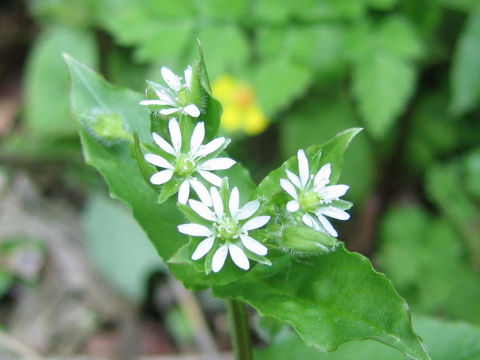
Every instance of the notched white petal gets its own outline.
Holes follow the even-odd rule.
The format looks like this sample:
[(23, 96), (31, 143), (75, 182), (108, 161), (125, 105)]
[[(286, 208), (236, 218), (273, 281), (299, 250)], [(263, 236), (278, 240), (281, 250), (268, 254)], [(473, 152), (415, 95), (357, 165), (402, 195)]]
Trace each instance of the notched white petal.
[(178, 108), (174, 107), (170, 108), (162, 109), (159, 111), (162, 115), (170, 115), (178, 112), (179, 110)]
[(176, 91), (179, 91), (182, 87), (181, 81), (179, 77), (175, 74), (170, 69), (166, 67), (162, 67), (161, 70), (161, 74), (163, 78), (167, 84), (170, 88)]
[(287, 211), (291, 212), (295, 212), (299, 210), (299, 202), (296, 200), (292, 200), (288, 202), (286, 206)]
[(321, 169), (319, 170), (315, 176), (314, 181), (314, 186), (316, 187), (320, 187), (324, 186), (329, 183), (330, 179), (331, 171), (331, 164), (329, 163), (324, 165), (323, 165)]
[(229, 200), (229, 208), (231, 216), (234, 217), (237, 213), (239, 206), (239, 191), (237, 187), (234, 187), (231, 192)]
[(337, 232), (328, 220), (322, 215), (318, 213), (316, 215), (321, 224), (328, 234), (332, 236), (333, 237), (338, 237), (338, 233)]
[(179, 232), (180, 232), (187, 235), (194, 236), (208, 236), (206, 237), (212, 236), (212, 233), (210, 229), (203, 225), (199, 224), (191, 223), (187, 223), (189, 224), (182, 224), (177, 226)]
[(194, 104), (190, 104), (186, 106), (183, 109), (185, 113), (195, 118), (200, 116), (200, 111), (198, 107)]
[(248, 258), (245, 254), (241, 248), (236, 245), (230, 244), (228, 248), (229, 248), (230, 255), (234, 263), (240, 268), (244, 270), (248, 270), (250, 268), (250, 264)]
[(150, 100), (142, 100), (140, 103), (140, 105), (148, 106), (151, 105), (163, 106), (167, 105), (171, 105), (170, 102), (167, 102), (163, 100), (156, 99), (152, 99)]
[(349, 187), (348, 185), (334, 185), (325, 187), (323, 192), (323, 196), (328, 199), (335, 199), (340, 197), (344, 195), (348, 191)]
[(194, 178), (190, 181), (191, 185), (201, 201), (203, 203), (208, 207), (212, 207), (212, 203), (210, 194), (205, 186), (199, 181), (195, 178)]
[(172, 178), (173, 174), (173, 170), (167, 169), (168, 170), (163, 170), (154, 174), (150, 177), (150, 182), (155, 185), (161, 185), (167, 182)]
[(159, 135), (156, 133), (152, 133), (152, 137), (153, 137), (155, 143), (164, 151), (172, 155), (176, 155), (176, 153), (173, 147), (164, 139)]
[(246, 249), (258, 255), (263, 256), (267, 255), (268, 251), (268, 248), (256, 240), (249, 236), (241, 233), (240, 238), (241, 240)]
[(190, 185), (188, 180), (186, 180), (180, 185), (178, 193), (178, 202), (182, 204), (186, 204), (189, 198), (190, 189)]
[(256, 200), (253, 200), (244, 205), (238, 212), (236, 218), (239, 220), (243, 220), (248, 218), (252, 216), (258, 210), (260, 206), (260, 202)]
[(193, 261), (194, 260), (197, 260), (203, 257), (210, 251), (213, 246), (214, 242), (214, 237), (208, 237), (200, 242), (191, 257)]
[(301, 183), (304, 188), (309, 178), (309, 167), (308, 160), (304, 151), (300, 149), (297, 153), (298, 162), (299, 174)]
[(220, 271), (223, 267), (227, 256), (228, 254), (228, 246), (226, 245), (222, 245), (215, 253), (212, 260), (212, 271), (216, 273)]
[(301, 184), (300, 179), (297, 175), (292, 172), (288, 170), (286, 170), (286, 173), (289, 179), (298, 189), (302, 189), (302, 185)]
[(208, 160), (199, 166), (203, 170), (225, 170), (231, 168), (236, 162), (235, 160), (228, 158), (225, 157), (221, 158), (217, 158)]
[(217, 188), (211, 187), (210, 189), (210, 193), (212, 200), (215, 213), (218, 217), (222, 217), (224, 212), (224, 208), (222, 199), (219, 192)]
[(168, 127), (169, 125), (169, 131), (171, 139), (172, 144), (177, 154), (180, 152), (182, 143), (182, 137), (180, 127), (178, 121), (174, 118), (172, 118), (169, 122)]
[(189, 202), (190, 207), (200, 216), (205, 219), (213, 222), (215, 219), (213, 212), (205, 205), (203, 203), (196, 200), (191, 199)]
[(207, 181), (213, 185), (220, 187), (222, 183), (222, 179), (218, 176), (208, 171), (202, 170), (198, 170), (198, 173)]
[(205, 126), (204, 122), (199, 122), (195, 127), (192, 133), (190, 144), (190, 150), (192, 154), (195, 154), (202, 143), (204, 139), (205, 135)]
[(349, 214), (345, 211), (332, 206), (329, 207), (320, 209), (319, 212), (324, 215), (327, 216), (340, 220), (347, 220), (350, 218), (350, 214)]
[(208, 143), (200, 147), (196, 153), (196, 156), (204, 157), (218, 150), (225, 142), (226, 138), (222, 137), (220, 137), (212, 140)]
[(296, 200), (298, 200), (298, 195), (296, 190), (293, 184), (289, 181), (285, 179), (280, 179), (280, 184), (283, 189), (293, 198)]
[(192, 84), (192, 80), (193, 70), (191, 66), (190, 65), (185, 69), (184, 73), (184, 76), (185, 84), (190, 91), (191, 91)]
[(146, 161), (155, 166), (167, 169), (173, 169), (173, 167), (167, 160), (160, 156), (155, 154), (149, 153), (148, 153), (144, 155), (145, 162)]
[(258, 216), (247, 221), (242, 227), (242, 231), (247, 231), (257, 229), (262, 227), (268, 223), (271, 217), (269, 216)]

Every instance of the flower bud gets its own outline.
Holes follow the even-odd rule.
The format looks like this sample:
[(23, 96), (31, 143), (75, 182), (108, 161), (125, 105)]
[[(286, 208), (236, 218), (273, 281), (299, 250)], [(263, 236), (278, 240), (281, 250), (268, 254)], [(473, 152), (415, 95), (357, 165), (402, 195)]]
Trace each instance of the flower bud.
[(335, 238), (306, 226), (289, 226), (284, 229), (283, 236), (280, 241), (280, 245), (282, 246), (287, 250), (297, 255), (303, 256), (327, 254), (335, 250), (335, 249), (339, 243)]

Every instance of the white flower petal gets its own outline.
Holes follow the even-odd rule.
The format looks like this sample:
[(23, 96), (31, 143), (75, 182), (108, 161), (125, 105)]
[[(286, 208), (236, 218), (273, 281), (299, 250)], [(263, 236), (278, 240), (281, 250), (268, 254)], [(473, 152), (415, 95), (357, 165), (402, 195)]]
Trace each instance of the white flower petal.
[(338, 237), (338, 234), (334, 228), (328, 220), (324, 216), (319, 213), (316, 214), (316, 215), (321, 224), (328, 234), (332, 236), (333, 237)]
[(175, 107), (170, 108), (162, 109), (159, 112), (163, 115), (170, 115), (179, 111), (179, 109)]
[(180, 127), (178, 121), (174, 118), (172, 118), (169, 122), (168, 127), (169, 125), (169, 131), (171, 139), (172, 144), (177, 154), (180, 153), (182, 142), (182, 137)]
[(200, 242), (191, 256), (192, 260), (197, 260), (205, 256), (211, 249), (214, 243), (214, 237), (208, 237)]
[(196, 156), (204, 157), (218, 150), (224, 143), (226, 139), (224, 137), (220, 137), (212, 140), (208, 143), (200, 147), (196, 153)]
[(140, 103), (140, 105), (148, 106), (151, 105), (165, 106), (166, 105), (172, 105), (172, 104), (163, 100), (155, 99), (151, 100), (142, 100)]
[(220, 271), (224, 265), (228, 252), (228, 246), (226, 245), (222, 245), (215, 253), (212, 260), (212, 271), (216, 273)]
[(173, 174), (173, 170), (167, 169), (168, 170), (163, 170), (154, 174), (150, 177), (150, 182), (155, 185), (161, 185), (167, 182), (172, 178)]
[(305, 214), (302, 216), (302, 220), (305, 225), (309, 227), (316, 228), (316, 222), (309, 214)]
[(230, 255), (234, 263), (240, 268), (244, 270), (248, 270), (250, 268), (250, 264), (248, 258), (240, 247), (236, 246), (238, 245), (229, 244), (228, 248), (230, 253)]
[(192, 78), (193, 72), (192, 68), (190, 65), (185, 69), (184, 74), (184, 76), (185, 84), (190, 91), (191, 91), (192, 82)]
[(349, 214), (345, 211), (332, 206), (328, 206), (330, 207), (318, 209), (318, 212), (326, 216), (327, 216), (340, 220), (347, 220), (350, 218), (350, 214)]
[(287, 211), (291, 212), (295, 212), (299, 210), (299, 202), (296, 200), (292, 200), (288, 202), (286, 206)]
[(195, 178), (190, 181), (191, 185), (201, 201), (202, 203), (208, 207), (211, 207), (212, 205), (210, 194), (205, 186), (199, 181)]
[(239, 191), (237, 187), (234, 187), (231, 192), (229, 200), (229, 208), (231, 216), (234, 217), (237, 213), (239, 206)]
[(267, 224), (271, 217), (269, 216), (258, 216), (256, 217), (251, 219), (246, 222), (242, 227), (242, 231), (247, 231), (257, 229), (262, 227), (266, 224)]
[(314, 181), (314, 186), (317, 187), (322, 187), (329, 183), (330, 179), (331, 171), (331, 164), (329, 163), (324, 165), (323, 165), (321, 169), (319, 170), (315, 176)]
[(166, 91), (162, 89), (155, 88), (154, 90), (159, 99), (167, 104), (175, 107), (176, 105), (176, 103), (175, 98)]
[(217, 158), (208, 160), (199, 166), (203, 170), (224, 170), (228, 169), (233, 166), (236, 162), (235, 160), (228, 158), (225, 157), (221, 158)]
[(299, 174), (301, 182), (303, 189), (308, 181), (309, 175), (309, 167), (308, 160), (304, 151), (300, 149), (297, 153), (298, 161)]
[(205, 171), (200, 169), (198, 172), (205, 180), (218, 187), (220, 187), (222, 183), (222, 179), (218, 176), (208, 171)]
[(217, 188), (211, 187), (210, 192), (212, 200), (215, 213), (219, 218), (223, 216), (224, 212), (224, 208), (222, 199), (219, 192)]
[(195, 118), (200, 116), (200, 111), (198, 107), (194, 104), (190, 104), (186, 106), (183, 109), (185, 113)]
[(291, 182), (287, 180), (282, 178), (281, 180), (280, 178), (280, 184), (283, 189), (293, 198), (296, 200), (298, 200), (298, 195), (296, 190), (294, 186)]
[(250, 217), (258, 210), (260, 206), (260, 202), (256, 200), (249, 202), (242, 207), (238, 212), (236, 217), (238, 220), (242, 220), (246, 219)]
[(323, 194), (322, 194), (324, 198), (329, 199), (334, 199), (338, 198), (342, 196), (348, 191), (349, 187), (348, 185), (331, 185), (333, 186), (328, 186), (324, 188)]
[(241, 233), (240, 238), (245, 248), (254, 253), (261, 256), (265, 256), (268, 252), (268, 248), (256, 240), (249, 236)]
[(192, 133), (191, 139), (190, 142), (190, 150), (191, 154), (195, 154), (202, 143), (204, 139), (205, 135), (205, 126), (204, 122), (200, 122), (198, 123), (197, 123)]
[(155, 154), (149, 153), (144, 155), (144, 159), (149, 163), (158, 167), (164, 168), (167, 169), (173, 169), (173, 167), (167, 160), (160, 156)]
[(189, 224), (182, 224), (177, 226), (178, 231), (184, 234), (192, 236), (212, 236), (212, 233), (210, 229), (203, 225), (199, 224), (191, 223), (187, 223)]
[(177, 155), (173, 147), (165, 140), (159, 135), (155, 133), (152, 133), (153, 138), (156, 144), (163, 150), (168, 153), (172, 155)]
[(184, 180), (186, 181), (183, 181), (179, 188), (178, 195), (178, 202), (182, 204), (186, 204), (189, 198), (190, 190), (190, 181), (188, 180)]
[(166, 67), (162, 67), (161, 70), (161, 74), (163, 78), (167, 84), (170, 88), (176, 91), (179, 91), (182, 87), (181, 79), (168, 68)]
[(292, 172), (288, 170), (286, 170), (287, 175), (289, 179), (298, 189), (302, 189), (302, 187), (300, 179), (297, 175)]
[(213, 212), (206, 206), (201, 202), (196, 200), (191, 199), (188, 203), (189, 203), (190, 207), (200, 216), (205, 219), (213, 222), (215, 219)]

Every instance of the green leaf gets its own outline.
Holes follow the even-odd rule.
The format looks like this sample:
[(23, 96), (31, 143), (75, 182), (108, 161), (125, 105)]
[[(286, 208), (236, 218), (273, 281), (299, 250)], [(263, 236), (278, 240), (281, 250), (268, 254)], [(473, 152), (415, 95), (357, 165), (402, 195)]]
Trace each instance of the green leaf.
[(466, 25), (458, 41), (453, 58), (453, 63), (451, 73), (451, 84), (452, 92), (451, 109), (457, 115), (461, 115), (473, 109), (477, 104), (480, 97), (480, 73), (477, 66), (480, 62), (480, 8), (478, 5), (476, 9), (471, 13), (466, 23)]
[(91, 66), (95, 66), (97, 62), (97, 54), (95, 38), (93, 33), (73, 29), (59, 26), (54, 26), (46, 29), (36, 43), (28, 59), (25, 81), (25, 121), (27, 129), (32, 135), (41, 136), (55, 136), (70, 135), (76, 131), (77, 126), (71, 116), (68, 93), (68, 72), (65, 68), (61, 56), (62, 52), (69, 52)]
[(407, 63), (402, 60), (387, 53), (379, 52), (375, 52), (370, 55), (365, 57), (354, 64), (353, 75), (353, 92), (359, 104), (359, 110), (365, 122), (366, 127), (374, 137), (379, 139), (384, 138), (391, 129), (396, 119), (403, 111), (415, 87), (416, 75), (415, 69), (412, 64)]
[(307, 89), (311, 82), (310, 72), (305, 66), (297, 65), (280, 58), (263, 62), (252, 70), (252, 79), (256, 95), (261, 108), (267, 115), (272, 116), (281, 111), (302, 95)]
[(83, 218), (88, 249), (96, 266), (116, 287), (135, 300), (139, 301), (143, 298), (148, 275), (153, 271), (166, 268), (157, 255), (154, 248), (143, 231), (131, 216), (127, 208), (120, 203), (99, 194), (93, 194), (88, 201)]
[(254, 269), (233, 284), (213, 287), (214, 295), (222, 297), (231, 297), (244, 301), (259, 310), (262, 315), (280, 320), (292, 326), (307, 345), (323, 351), (333, 351), (342, 343), (357, 339), (371, 338), (394, 347), (403, 352), (413, 359), (430, 359), (418, 337), (412, 330), (407, 305), (394, 290), (391, 282), (383, 275), (375, 271), (369, 261), (361, 255), (346, 251), (343, 246), (331, 254), (305, 259), (285, 265), (274, 262), (268, 273)]
[[(480, 328), (464, 323), (448, 322), (422, 316), (414, 316), (414, 322), (415, 328), (423, 338), (434, 359), (439, 360), (480, 360), (480, 350), (478, 346), (480, 339)], [(304, 360), (339, 360), (378, 359), (401, 360), (405, 358), (390, 348), (381, 345), (373, 341), (354, 342), (343, 345), (335, 352), (327, 354), (321, 354), (317, 350), (305, 347), (301, 340), (292, 333), (284, 335), (277, 341), (266, 349), (255, 354), (255, 358), (261, 360), (267, 360), (297, 358)]]

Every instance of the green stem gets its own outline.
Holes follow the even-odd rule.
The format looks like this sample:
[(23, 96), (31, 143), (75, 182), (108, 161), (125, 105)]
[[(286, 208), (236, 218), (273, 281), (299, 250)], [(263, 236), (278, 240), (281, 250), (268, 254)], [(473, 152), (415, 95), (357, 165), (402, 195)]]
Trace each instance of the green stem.
[(235, 356), (235, 360), (253, 360), (253, 355), (251, 345), (247, 318), (246, 309), (243, 303), (237, 300), (227, 299), (227, 303), (231, 333), (232, 344)]

